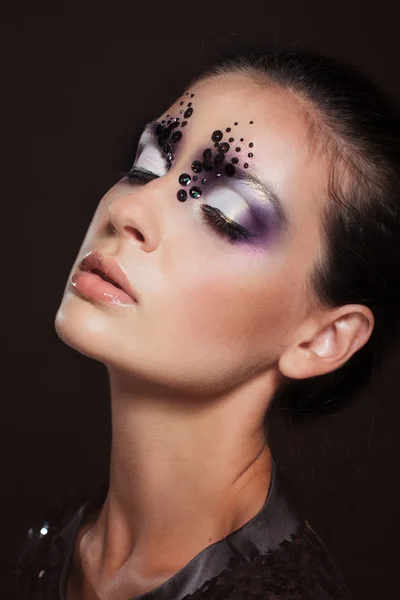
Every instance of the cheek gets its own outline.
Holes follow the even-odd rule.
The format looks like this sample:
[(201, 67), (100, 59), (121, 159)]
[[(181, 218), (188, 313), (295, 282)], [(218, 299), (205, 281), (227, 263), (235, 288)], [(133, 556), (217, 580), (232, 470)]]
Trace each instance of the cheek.
[(287, 329), (287, 322), (296, 305), (292, 298), (290, 302), (290, 286), (284, 274), (278, 270), (273, 275), (265, 264), (253, 269), (239, 265), (229, 264), (229, 260), (224, 264), (214, 265), (209, 269), (197, 269), (196, 276), (182, 280), (176, 305), (180, 331), (185, 331), (198, 342), (212, 344), (213, 350), (218, 351), (218, 346), (242, 348), (246, 353), (253, 349), (255, 353), (274, 337), (279, 338), (283, 330)]

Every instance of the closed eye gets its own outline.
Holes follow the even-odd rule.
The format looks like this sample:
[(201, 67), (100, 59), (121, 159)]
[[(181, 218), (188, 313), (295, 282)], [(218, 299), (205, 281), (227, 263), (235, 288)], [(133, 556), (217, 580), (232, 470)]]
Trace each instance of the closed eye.
[(132, 167), (129, 171), (121, 173), (121, 176), (128, 178), (129, 181), (133, 183), (133, 182), (145, 184), (156, 179), (160, 177), (160, 176), (152, 172), (142, 168)]
[(218, 208), (205, 204), (201, 206), (202, 210), (202, 216), (211, 227), (229, 239), (232, 243), (236, 243), (237, 241), (246, 240), (257, 235), (249, 232), (249, 231), (237, 223), (226, 217)]
[[(250, 238), (258, 236), (253, 234), (237, 223), (228, 218), (217, 208), (203, 203), (201, 206), (203, 218), (209, 227), (216, 231), (228, 239), (232, 244), (242, 240), (246, 241)], [(161, 177), (153, 172), (141, 168), (133, 167), (129, 171), (121, 173), (121, 176), (125, 177), (132, 183), (145, 184)]]

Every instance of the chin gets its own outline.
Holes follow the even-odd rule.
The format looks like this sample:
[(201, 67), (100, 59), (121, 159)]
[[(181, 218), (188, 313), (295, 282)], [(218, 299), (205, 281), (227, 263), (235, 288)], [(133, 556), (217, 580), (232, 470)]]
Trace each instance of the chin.
[(91, 358), (105, 362), (104, 350), (110, 343), (110, 319), (108, 315), (101, 311), (100, 307), (96, 306), (80, 297), (76, 296), (73, 292), (66, 290), (61, 303), (55, 316), (54, 323), (55, 330), (59, 338), (66, 344), (81, 353)]

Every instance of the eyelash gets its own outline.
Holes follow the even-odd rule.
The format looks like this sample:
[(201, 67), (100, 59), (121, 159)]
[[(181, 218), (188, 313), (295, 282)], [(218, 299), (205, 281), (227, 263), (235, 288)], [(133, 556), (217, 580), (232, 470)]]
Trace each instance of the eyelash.
[[(205, 204), (201, 206), (202, 210), (202, 216), (209, 226), (225, 237), (232, 243), (242, 240), (246, 241), (250, 238), (256, 235), (249, 232), (244, 228), (238, 224), (228, 220), (224, 217), (222, 212), (218, 209), (209, 205)], [(135, 182), (145, 184), (159, 177), (158, 175), (144, 169), (132, 168), (130, 171), (121, 173), (123, 177), (127, 177), (130, 182)]]

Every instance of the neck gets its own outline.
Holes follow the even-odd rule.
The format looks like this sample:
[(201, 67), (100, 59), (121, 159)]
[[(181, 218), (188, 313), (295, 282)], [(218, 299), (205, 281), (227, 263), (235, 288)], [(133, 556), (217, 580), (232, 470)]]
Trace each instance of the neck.
[(265, 438), (263, 420), (266, 408), (266, 380), (255, 380), (225, 396), (212, 399), (179, 397), (143, 388), (126, 374), (109, 369), (112, 404), (112, 443), (109, 492), (99, 515), (83, 540), (87, 555), (94, 557), (104, 580), (112, 578), (125, 565), (130, 565), (130, 572), (145, 574), (156, 573), (175, 573), (205, 547), (221, 539), (247, 522), (263, 507), (269, 490), (272, 460)]

